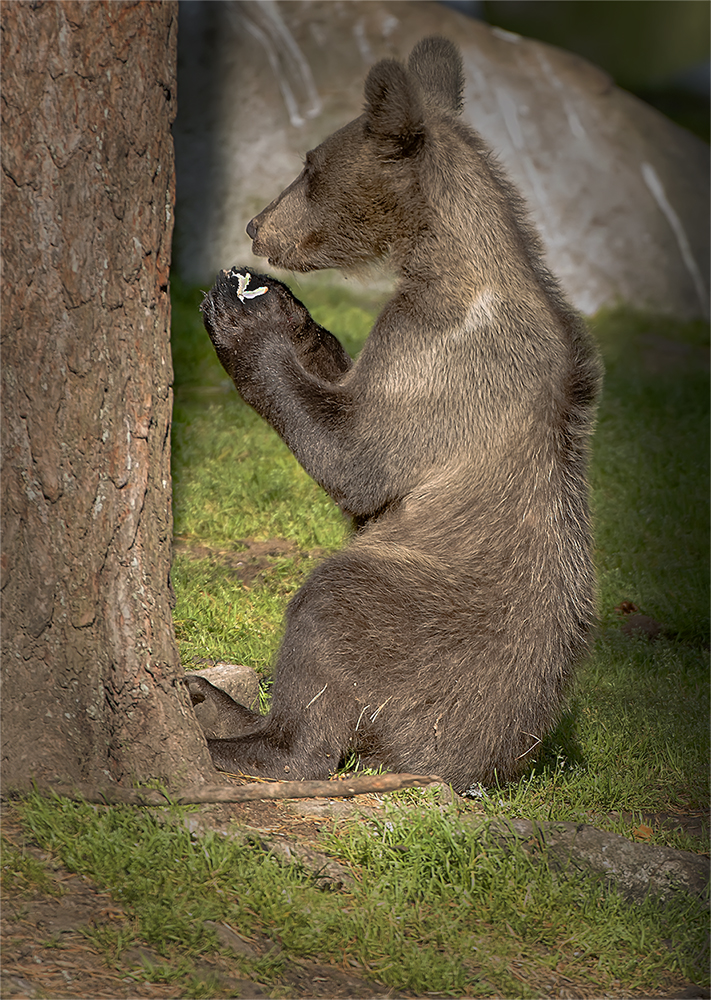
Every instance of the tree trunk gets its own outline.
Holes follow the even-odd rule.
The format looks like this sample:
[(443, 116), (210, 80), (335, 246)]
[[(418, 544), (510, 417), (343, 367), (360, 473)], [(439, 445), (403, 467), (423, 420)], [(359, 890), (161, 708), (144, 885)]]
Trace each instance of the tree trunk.
[(176, 109), (177, 3), (171, 2), (6, 2), (2, 4), (3, 242), (5, 269), (2, 294), (3, 457), (2, 650), (2, 757), (5, 788), (58, 780), (133, 781), (157, 777), (175, 786), (215, 779), (209, 756), (182, 683), (171, 617), (169, 580), (172, 534), (170, 459), (171, 385), (169, 271), (174, 195), (173, 149), (170, 128)]

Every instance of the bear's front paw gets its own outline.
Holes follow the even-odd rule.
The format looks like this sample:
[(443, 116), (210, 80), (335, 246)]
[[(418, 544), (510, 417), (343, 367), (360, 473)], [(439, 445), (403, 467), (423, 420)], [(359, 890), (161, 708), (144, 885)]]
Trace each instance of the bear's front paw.
[(243, 380), (250, 380), (258, 369), (264, 346), (274, 339), (278, 324), (273, 319), (281, 313), (276, 301), (277, 297), (269, 279), (245, 269), (232, 268), (229, 272), (224, 270), (219, 273), (213, 287), (206, 295), (200, 307), (205, 327), (224, 367), (240, 388)]
[(294, 347), (300, 348), (304, 336), (314, 325), (307, 310), (283, 283), (271, 277), (254, 273), (249, 268), (234, 268), (220, 272), (213, 287), (205, 297), (201, 306), (204, 324), (220, 361), (244, 399), (259, 411), (267, 385), (273, 382), (277, 358), (293, 352)]
[(219, 273), (213, 287), (200, 305), (205, 326), (216, 348), (232, 349), (241, 354), (249, 351), (251, 342), (258, 343), (281, 340), (294, 341), (311, 322), (308, 311), (282, 282), (268, 276), (257, 274), (246, 268), (233, 267), (229, 272), (224, 270)]
[[(235, 266), (230, 271), (224, 270), (220, 271), (212, 288), (206, 295), (200, 307), (205, 325), (211, 337), (224, 328), (238, 330), (243, 326), (252, 322), (264, 311), (265, 297), (270, 291), (270, 281), (268, 277), (252, 273), (246, 268), (240, 269)], [(254, 306), (263, 306), (255, 310)]]

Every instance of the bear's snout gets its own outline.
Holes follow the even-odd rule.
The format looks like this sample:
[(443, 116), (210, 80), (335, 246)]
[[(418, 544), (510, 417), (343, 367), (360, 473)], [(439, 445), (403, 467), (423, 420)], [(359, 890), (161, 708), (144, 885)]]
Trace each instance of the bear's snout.
[(246, 231), (251, 240), (256, 240), (258, 232), (258, 228), (256, 222), (256, 217), (247, 224)]

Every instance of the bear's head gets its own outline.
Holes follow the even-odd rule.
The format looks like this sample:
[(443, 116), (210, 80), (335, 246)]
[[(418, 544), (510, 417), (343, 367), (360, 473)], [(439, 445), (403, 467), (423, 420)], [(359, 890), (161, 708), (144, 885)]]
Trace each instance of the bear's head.
[(246, 226), (256, 255), (266, 257), (275, 266), (302, 272), (333, 267), (350, 268), (388, 256), (398, 242), (412, 239), (426, 224), (427, 213), (418, 181), (417, 163), (431, 143), (433, 122), (460, 112), (463, 81), (461, 58), (454, 44), (442, 38), (432, 37), (420, 41), (411, 54), (407, 68), (395, 60), (383, 60), (372, 68), (365, 82), (365, 112), (306, 155), (304, 168), (295, 181)]

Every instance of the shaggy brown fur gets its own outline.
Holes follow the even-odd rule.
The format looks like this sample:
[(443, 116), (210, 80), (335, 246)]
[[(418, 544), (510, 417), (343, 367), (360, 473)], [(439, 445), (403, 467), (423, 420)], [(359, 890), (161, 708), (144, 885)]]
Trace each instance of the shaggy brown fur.
[(250, 286), (267, 285), (267, 295), (240, 301), (235, 276), (222, 273), (203, 303), (204, 321), (221, 361), (242, 395), (280, 434), (302, 465), (355, 521), (358, 529), (347, 549), (324, 561), (292, 601), (276, 669), (272, 709), (265, 718), (251, 713), (198, 678), (188, 680), (195, 700), (211, 697), (234, 722), (234, 738), (208, 741), (217, 767), (291, 779), (326, 777), (350, 750), (394, 770), (438, 774), (458, 790), (514, 776), (554, 721), (593, 612), (593, 576), (587, 498), (586, 459), (600, 377), (599, 363), (589, 336), (546, 269), (519, 200), (480, 138), (457, 118), (463, 81), (459, 53), (444, 39), (430, 38), (416, 45), (407, 67), (388, 59), (374, 66), (365, 82), (365, 112), (308, 154), (302, 175), (247, 226), (255, 251), (277, 266), (305, 271), (387, 258), (400, 277), (396, 295), (385, 305), (356, 363), (279, 281), (254, 274)]

